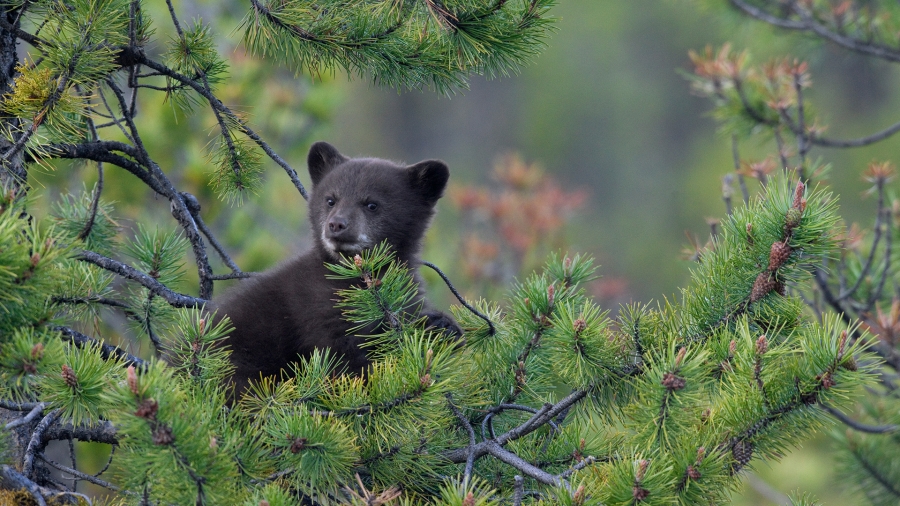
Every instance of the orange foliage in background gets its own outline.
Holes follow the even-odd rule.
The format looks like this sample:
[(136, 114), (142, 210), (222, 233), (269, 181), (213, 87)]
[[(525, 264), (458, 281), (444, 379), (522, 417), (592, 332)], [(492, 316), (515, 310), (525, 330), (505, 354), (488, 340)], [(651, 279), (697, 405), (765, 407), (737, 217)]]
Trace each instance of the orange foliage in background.
[(500, 156), (494, 165), (491, 175), (494, 184), (492, 188), (464, 185), (451, 187), (449, 194), (452, 204), (460, 211), (462, 218), (460, 229), (464, 235), (459, 257), (464, 275), (470, 281), (504, 285), (526, 269), (536, 268), (550, 250), (565, 248), (564, 231), (567, 223), (574, 213), (584, 205), (587, 195), (584, 190), (566, 191), (536, 163), (527, 163), (517, 152)]

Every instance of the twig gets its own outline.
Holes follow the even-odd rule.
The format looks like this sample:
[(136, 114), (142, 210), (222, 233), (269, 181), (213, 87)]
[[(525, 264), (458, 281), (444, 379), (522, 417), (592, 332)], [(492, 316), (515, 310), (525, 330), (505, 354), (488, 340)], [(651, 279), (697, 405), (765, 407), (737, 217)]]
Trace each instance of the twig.
[(882, 130), (861, 138), (844, 140), (832, 139), (816, 136), (810, 137), (811, 142), (817, 145), (825, 147), (847, 148), (862, 147), (875, 143), (890, 137), (900, 131), (900, 121)]
[(308, 200), (308, 193), (299, 179), (295, 170), (286, 162), (261, 138), (243, 120), (238, 117), (216, 97), (196, 81), (142, 55), (140, 62), (163, 75), (179, 81), (191, 87), (209, 101), (212, 107), (216, 108), (227, 115), (241, 127), (241, 131), (257, 144), (273, 161), (285, 170), (292, 182), (304, 199)]
[(0, 408), (15, 411), (29, 411), (33, 409), (37, 406), (41, 404), (36, 402), (16, 403), (11, 401), (5, 400), (0, 400)]
[[(501, 446), (511, 441), (524, 437), (550, 421), (586, 396), (589, 390), (576, 390), (555, 404), (546, 404), (524, 423), (493, 439), (480, 442), (474, 448), (475, 460), (488, 453), (488, 443), (494, 443)], [(461, 463), (466, 461), (468, 457), (468, 447), (443, 452), (442, 456), (453, 463)]]
[(870, 425), (859, 422), (849, 417), (837, 409), (820, 401), (819, 406), (824, 410), (849, 427), (861, 432), (875, 434), (881, 434), (897, 432), (900, 428), (900, 426), (894, 425)]
[(106, 108), (109, 113), (109, 117), (112, 119), (112, 123), (116, 125), (129, 141), (134, 142), (132, 137), (122, 124), (120, 119), (118, 118), (108, 102), (103, 91), (102, 87), (98, 87), (98, 94), (100, 97), (102, 102)]
[(200, 214), (201, 209), (199, 202), (195, 196), (186, 192), (182, 192), (181, 195), (198, 228), (206, 237), (215, 251), (218, 253), (221, 259), (232, 271), (231, 277), (216, 276), (212, 276), (212, 280), (227, 279), (231, 279), (247, 277), (230, 257), (209, 228), (207, 227)]
[(576, 472), (581, 470), (590, 465), (596, 462), (596, 458), (592, 456), (589, 456), (584, 458), (578, 463), (574, 466), (558, 475), (562, 479), (567, 478)]
[(547, 485), (556, 486), (564, 485), (565, 481), (531, 464), (512, 452), (504, 448), (496, 440), (489, 440), (484, 442), (486, 452), (501, 461), (515, 468), (527, 476)]
[(43, 434), (54, 421), (59, 417), (61, 410), (56, 409), (45, 416), (37, 425), (27, 446), (24, 457), (22, 469), (22, 473), (28, 478), (32, 477), (34, 470), (34, 460), (36, 453), (42, 450), (46, 444), (43, 439)]
[(192, 247), (198, 272), (200, 288), (199, 293), (200, 297), (204, 299), (211, 299), (213, 287), (212, 274), (202, 237), (181, 195), (158, 165), (150, 158), (143, 144), (133, 119), (127, 114), (128, 107), (122, 91), (111, 77), (106, 80), (107, 84), (116, 96), (128, 127), (131, 131), (138, 153), (138, 160), (148, 168), (153, 176), (158, 180), (171, 204), (171, 213), (181, 226)]
[(437, 272), (442, 279), (461, 304), (474, 314), (486, 322), (489, 328), (489, 334), (492, 336), (496, 334), (496, 330), (494, 324), (488, 317), (466, 302), (465, 300), (452, 284), (449, 279), (442, 270), (432, 263), (423, 260), (421, 263)]
[[(838, 295), (837, 300), (842, 301), (854, 295), (868, 274), (874, 263), (877, 248), (885, 228), (882, 221), (885, 213), (884, 198), (884, 184), (878, 184), (878, 199), (876, 207), (876, 213), (875, 222), (873, 226), (874, 236), (869, 254), (853, 286)], [(890, 222), (886, 225), (890, 228)]]
[(132, 491), (122, 490), (117, 486), (113, 484), (89, 474), (87, 474), (51, 460), (43, 455), (37, 456), (44, 462), (57, 469), (71, 475), (77, 479), (87, 481), (96, 485), (104, 487), (114, 491), (121, 492), (130, 495), (137, 495)]
[(521, 506), (522, 502), (524, 498), (524, 481), (521, 475), (514, 475), (514, 485), (513, 506)]
[(806, 177), (804, 173), (804, 167), (806, 160), (806, 156), (809, 150), (808, 134), (806, 130), (805, 120), (805, 113), (803, 97), (801, 77), (799, 73), (794, 72), (793, 77), (793, 81), (797, 102), (797, 107), (798, 131), (797, 135), (798, 149), (798, 156), (799, 160), (798, 167), (799, 176), (802, 181), (806, 181)]
[(194, 308), (203, 306), (208, 300), (201, 298), (197, 298), (175, 292), (147, 274), (125, 264), (89, 250), (84, 250), (75, 258), (98, 266), (123, 277), (137, 282), (154, 294), (161, 297), (174, 307), (181, 307)]
[(885, 230), (884, 263), (883, 271), (879, 277), (877, 286), (872, 292), (866, 304), (862, 309), (861, 313), (869, 313), (882, 294), (887, 280), (891, 276), (892, 248), (892, 232), (893, 228), (890, 215), (892, 209), (884, 209), (885, 219), (886, 217), (884, 226)]
[(781, 128), (773, 128), (773, 135), (776, 142), (776, 146), (778, 151), (778, 155), (782, 166), (782, 172), (786, 174), (789, 170), (789, 163), (783, 139), (781, 135)]
[(462, 413), (452, 402), (452, 394), (448, 393), (446, 396), (451, 411), (455, 414), (469, 434), (469, 444), (463, 480), (463, 484), (468, 484), (470, 481), (474, 464), (474, 448), (476, 444), (476, 436), (471, 424), (467, 418)]
[(740, 158), (738, 148), (737, 136), (733, 134), (731, 138), (732, 146), (732, 154), (735, 171), (736, 172), (744, 203), (747, 204), (750, 198), (749, 193), (744, 176), (740, 171)]
[(6, 424), (5, 427), (6, 430), (30, 423), (33, 420), (42, 413), (45, 407), (45, 403), (38, 403), (27, 415), (21, 418), (12, 421)]
[(117, 444), (112, 444), (109, 457), (106, 463), (103, 468), (93, 475), (94, 477), (98, 477), (108, 470), (113, 460), (114, 455), (115, 451), (118, 446)]
[[(84, 241), (90, 234), (94, 225), (99, 205), (100, 196), (103, 189), (104, 181), (104, 176), (103, 161), (97, 161), (98, 175), (98, 180), (95, 186), (93, 194), (88, 218), (82, 230), (78, 235), (78, 239)], [(93, 120), (89, 115), (84, 117), (87, 124), (93, 141), (99, 140)]]
[(790, 498), (782, 493), (776, 490), (766, 482), (754, 474), (748, 474), (747, 479), (748, 484), (758, 493), (774, 504), (781, 505), (786, 505), (791, 504)]

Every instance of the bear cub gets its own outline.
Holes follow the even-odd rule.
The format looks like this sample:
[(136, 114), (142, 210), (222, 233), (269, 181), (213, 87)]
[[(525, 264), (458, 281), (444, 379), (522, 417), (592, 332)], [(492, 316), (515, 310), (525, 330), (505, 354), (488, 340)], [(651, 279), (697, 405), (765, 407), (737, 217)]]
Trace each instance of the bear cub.
[[(240, 395), (252, 379), (278, 374), (301, 356), (307, 357), (317, 348), (330, 348), (350, 372), (362, 372), (369, 363), (365, 350), (359, 347), (364, 335), (376, 332), (374, 328), (360, 330), (358, 335), (347, 335), (352, 325), (335, 306), (338, 290), (350, 288), (357, 281), (328, 279), (329, 271), (324, 264), (338, 262), (342, 255), (351, 256), (387, 240), (398, 260), (407, 264), (416, 283), (422, 285), (416, 269), (422, 239), (449, 178), (448, 167), (442, 161), (428, 160), (407, 167), (377, 158), (346, 158), (328, 143), (318, 142), (311, 147), (307, 161), (312, 184), (309, 200), (309, 215), (315, 242), (312, 249), (270, 270), (243, 281), (210, 304), (209, 311), (217, 311), (216, 319), (229, 315), (235, 329), (224, 343), (232, 349), (231, 360), (236, 369), (232, 379), (236, 395)], [(462, 336), (462, 331), (452, 317), (428, 306), (420, 291), (419, 299), (413, 302), (430, 327), (442, 329), (447, 334)]]

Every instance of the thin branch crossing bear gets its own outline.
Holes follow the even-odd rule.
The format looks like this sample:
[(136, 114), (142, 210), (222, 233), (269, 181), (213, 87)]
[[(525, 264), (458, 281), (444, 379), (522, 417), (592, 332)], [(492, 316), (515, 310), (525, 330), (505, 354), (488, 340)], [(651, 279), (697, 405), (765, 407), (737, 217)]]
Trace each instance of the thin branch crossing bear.
[[(337, 290), (350, 288), (354, 281), (329, 279), (325, 264), (339, 261), (342, 255), (353, 255), (387, 240), (398, 259), (409, 267), (418, 286), (423, 285), (416, 271), (421, 241), (449, 178), (448, 167), (442, 161), (428, 160), (407, 167), (377, 158), (346, 158), (328, 143), (318, 142), (311, 147), (307, 161), (313, 186), (309, 201), (309, 212), (315, 243), (312, 249), (272, 269), (244, 281), (211, 304), (218, 320), (228, 314), (235, 328), (226, 342), (232, 349), (231, 360), (236, 368), (232, 381), (239, 396), (251, 380), (278, 374), (301, 356), (308, 356), (317, 348), (331, 348), (350, 372), (362, 372), (369, 363), (365, 351), (359, 347), (365, 334), (371, 334), (376, 329), (362, 329), (358, 335), (347, 335), (353, 324), (343, 319), (340, 309), (335, 307)], [(414, 304), (430, 326), (461, 337), (462, 331), (451, 316), (430, 307), (420, 294)]]

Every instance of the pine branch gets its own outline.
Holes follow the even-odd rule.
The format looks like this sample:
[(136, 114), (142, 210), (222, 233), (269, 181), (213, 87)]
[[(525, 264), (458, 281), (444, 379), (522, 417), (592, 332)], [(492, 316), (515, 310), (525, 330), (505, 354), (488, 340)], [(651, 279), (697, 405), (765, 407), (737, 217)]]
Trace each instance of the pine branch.
[(897, 432), (900, 428), (900, 426), (894, 425), (885, 425), (875, 426), (861, 423), (849, 417), (842, 412), (820, 401), (819, 406), (824, 410), (849, 427), (860, 432), (875, 434), (881, 434)]
[(57, 419), (61, 411), (60, 409), (56, 409), (48, 414), (38, 423), (33, 432), (25, 452), (24, 459), (22, 466), (22, 472), (25, 477), (32, 477), (34, 470), (34, 460), (37, 452), (42, 452), (46, 444), (43, 438), (46, 431)]
[(156, 163), (152, 160), (144, 147), (136, 126), (130, 113), (123, 94), (121, 90), (112, 78), (108, 78), (106, 83), (116, 96), (122, 112), (134, 140), (138, 158), (160, 184), (172, 207), (172, 215), (181, 226), (192, 247), (200, 280), (200, 299), (211, 299), (213, 289), (212, 272), (201, 235), (194, 221), (180, 192), (177, 191), (172, 183)]
[(242, 132), (252, 140), (274, 161), (287, 173), (292, 182), (304, 199), (308, 200), (308, 195), (304, 186), (300, 181), (295, 170), (286, 162), (255, 132), (240, 118), (228, 108), (202, 85), (194, 80), (142, 55), (140, 63), (153, 69), (162, 75), (178, 81), (192, 88), (206, 99), (213, 108), (226, 115), (232, 121), (239, 125)]
[(780, 28), (791, 30), (810, 32), (841, 47), (858, 53), (877, 57), (892, 62), (900, 62), (900, 51), (891, 47), (847, 36), (832, 30), (828, 27), (816, 21), (811, 12), (802, 7), (796, 0), (792, 0), (778, 4), (798, 17), (799, 21), (789, 19), (771, 14), (759, 8), (753, 6), (742, 0), (729, 0), (733, 6), (750, 16), (754, 18)]
[(79, 471), (56, 462), (48, 458), (43, 454), (38, 454), (37, 457), (44, 462), (55, 468), (80, 480), (83, 480), (116, 492), (120, 492), (127, 495), (133, 496), (138, 495), (131, 491), (121, 489), (115, 485), (99, 478)]
[(148, 366), (147, 362), (137, 357), (131, 355), (119, 348), (96, 340), (67, 327), (57, 326), (50, 327), (50, 328), (63, 334), (65, 341), (70, 342), (81, 348), (88, 345), (95, 345), (99, 344), (100, 353), (103, 358), (108, 360), (112, 358), (122, 361), (124, 366), (134, 366), (140, 369), (144, 369)]
[(41, 415), (46, 405), (42, 402), (37, 404), (33, 409), (25, 416), (8, 423), (4, 427), (6, 430), (31, 423), (34, 419)]
[[(25, 156), (26, 163), (33, 162), (38, 162), (44, 159), (60, 158), (67, 159), (84, 159), (112, 164), (124, 169), (134, 175), (155, 192), (162, 196), (167, 196), (163, 186), (154, 178), (150, 172), (142, 167), (140, 163), (133, 161), (137, 159), (138, 155), (135, 148), (126, 144), (116, 141), (94, 141), (78, 144), (50, 144), (37, 146), (34, 150), (30, 150)], [(123, 153), (132, 159), (116, 154), (116, 152)]]
[(109, 421), (100, 421), (88, 426), (79, 425), (75, 427), (71, 422), (61, 423), (57, 421), (48, 427), (41, 436), (44, 444), (50, 441), (74, 439), (81, 441), (103, 443), (112, 445), (116, 445), (120, 443), (117, 433), (116, 427)]
[(178, 293), (173, 291), (149, 275), (122, 263), (89, 250), (82, 250), (75, 258), (90, 263), (126, 278), (137, 282), (146, 288), (153, 294), (162, 298), (172, 306), (178, 308), (184, 307), (191, 308), (200, 307), (207, 303), (207, 299), (193, 297)]
[[(546, 404), (540, 409), (527, 421), (496, 438), (476, 444), (471, 451), (476, 460), (489, 453), (488, 444), (493, 442), (501, 447), (509, 442), (523, 437), (533, 432), (548, 423), (587, 395), (587, 390), (577, 390), (555, 404)], [(442, 457), (453, 463), (462, 463), (468, 461), (469, 447), (453, 450), (442, 453)]]

